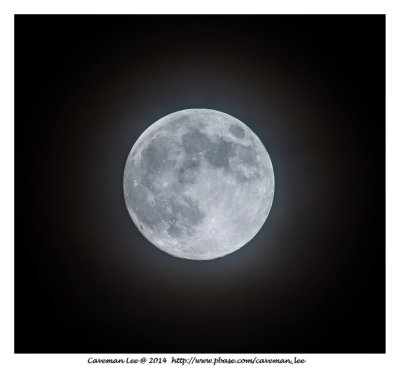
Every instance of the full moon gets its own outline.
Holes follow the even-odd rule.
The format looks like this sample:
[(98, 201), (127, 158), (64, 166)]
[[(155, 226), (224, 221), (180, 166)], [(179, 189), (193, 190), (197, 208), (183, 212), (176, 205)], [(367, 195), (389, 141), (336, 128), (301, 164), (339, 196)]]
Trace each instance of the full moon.
[(237, 250), (250, 241), (262, 227), (271, 209), (274, 193), (274, 175), (272, 163), (265, 147), (253, 131), (239, 120), (225, 113), (208, 109), (187, 109), (167, 115), (153, 124), (140, 136), (131, 149), (125, 166), (123, 184), (124, 195), (127, 208), (134, 223), (145, 238), (164, 252), (177, 257), (195, 260), (209, 260), (224, 256)]

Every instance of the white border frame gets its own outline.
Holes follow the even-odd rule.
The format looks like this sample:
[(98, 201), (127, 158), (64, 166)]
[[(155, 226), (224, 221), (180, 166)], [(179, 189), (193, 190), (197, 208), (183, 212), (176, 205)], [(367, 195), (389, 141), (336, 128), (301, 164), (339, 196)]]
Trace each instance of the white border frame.
[[(299, 354), (308, 361), (302, 366), (313, 367), (399, 367), (400, 300), (399, 286), (400, 238), (399, 234), (400, 220), (397, 209), (400, 208), (400, 161), (400, 115), (399, 111), (400, 99), (400, 22), (398, 1), (347, 0), (325, 1), (308, 0), (272, 1), (257, 1), (249, 0), (240, 2), (230, 1), (206, 0), (194, 2), (181, 0), (157, 1), (100, 0), (96, 1), (74, 0), (65, 1), (25, 0), (18, 1), (4, 0), (1, 3), (0, 31), (1, 45), (0, 69), (1, 113), (0, 127), (1, 209), (1, 233), (0, 279), (1, 287), (0, 316), (0, 366), (8, 368), (19, 367), (88, 367), (87, 359), (92, 355), (80, 354), (14, 354), (14, 158), (14, 14), (141, 14), (145, 13), (186, 14), (194, 13), (209, 14), (380, 14), (386, 14), (386, 79), (387, 87), (386, 110), (387, 114), (386, 127), (386, 199), (386, 224), (387, 228), (386, 261), (387, 274), (386, 289), (386, 329), (386, 354)], [(153, 356), (164, 357), (177, 356), (184, 357), (184, 354), (102, 354), (93, 356), (109, 358)], [(250, 355), (231, 354), (226, 355), (201, 354), (197, 356), (206, 357), (242, 358)], [(286, 358), (290, 355), (268, 354), (268, 358), (277, 357)]]

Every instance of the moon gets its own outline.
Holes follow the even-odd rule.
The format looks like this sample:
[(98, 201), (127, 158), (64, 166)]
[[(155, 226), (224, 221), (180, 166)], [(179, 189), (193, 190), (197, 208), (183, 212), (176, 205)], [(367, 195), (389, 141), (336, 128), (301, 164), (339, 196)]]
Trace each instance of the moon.
[(163, 251), (176, 257), (194, 260), (209, 260), (224, 256), (236, 251), (251, 240), (258, 232), (263, 225), (270, 211), (273, 202), (275, 181), (272, 163), (265, 147), (253, 131), (238, 119), (219, 111), (207, 109), (188, 109), (169, 114), (152, 124), (137, 140), (129, 153), (124, 170), (123, 186), (125, 202), (129, 213), (134, 223), (141, 233), (154, 245)]

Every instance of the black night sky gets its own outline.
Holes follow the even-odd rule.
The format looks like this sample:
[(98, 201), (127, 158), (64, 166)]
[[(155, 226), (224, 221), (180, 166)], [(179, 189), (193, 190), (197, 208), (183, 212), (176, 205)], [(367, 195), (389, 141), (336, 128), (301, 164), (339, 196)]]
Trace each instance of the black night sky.
[[(15, 207), (15, 353), (186, 353), (385, 353), (385, 16), (31, 16), (17, 15), (15, 19), (15, 115)], [(185, 108), (211, 108), (238, 117), (258, 135), (270, 154), (274, 166), (276, 185), (273, 207), (264, 226), (252, 241), (231, 255), (211, 261), (191, 261), (172, 257), (149, 243), (134, 226), (125, 206), (122, 187), (124, 164), (133, 143), (149, 125), (165, 115)]]

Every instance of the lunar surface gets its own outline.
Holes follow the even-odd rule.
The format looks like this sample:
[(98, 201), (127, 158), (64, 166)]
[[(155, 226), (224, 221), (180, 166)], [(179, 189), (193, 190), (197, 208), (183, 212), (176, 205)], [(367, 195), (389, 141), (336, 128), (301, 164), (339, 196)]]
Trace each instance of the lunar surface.
[(176, 112), (166, 116), (151, 125), (139, 138), (134, 145), (127, 159), (123, 181), (125, 201), (130, 215), (140, 232), (153, 244), (165, 252), (177, 257), (196, 260), (208, 260), (224, 256), (239, 249), (253, 238), (263, 225), (270, 211), (274, 194), (274, 175), (271, 160), (265, 148), (259, 139), (247, 126), (237, 119), (219, 111), (204, 109), (189, 109)]

